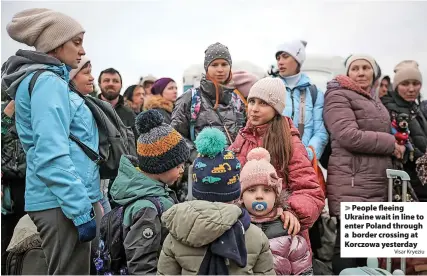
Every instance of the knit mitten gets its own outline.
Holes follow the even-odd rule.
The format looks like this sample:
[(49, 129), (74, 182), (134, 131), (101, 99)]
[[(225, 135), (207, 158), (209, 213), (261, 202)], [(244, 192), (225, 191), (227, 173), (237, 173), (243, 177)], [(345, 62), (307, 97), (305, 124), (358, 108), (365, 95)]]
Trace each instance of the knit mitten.
[(92, 220), (84, 224), (77, 226), (79, 240), (82, 242), (88, 242), (92, 240), (96, 237), (96, 223), (95, 219), (92, 219)]

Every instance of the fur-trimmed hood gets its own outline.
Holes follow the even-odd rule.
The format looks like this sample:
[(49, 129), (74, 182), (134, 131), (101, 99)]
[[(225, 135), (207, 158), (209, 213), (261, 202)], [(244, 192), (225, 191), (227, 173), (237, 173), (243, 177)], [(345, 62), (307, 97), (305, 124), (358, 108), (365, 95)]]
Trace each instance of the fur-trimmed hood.
[(152, 95), (148, 100), (145, 106), (146, 111), (147, 110), (154, 109), (158, 108), (163, 109), (170, 113), (172, 113), (174, 107), (174, 103), (165, 99), (160, 95)]

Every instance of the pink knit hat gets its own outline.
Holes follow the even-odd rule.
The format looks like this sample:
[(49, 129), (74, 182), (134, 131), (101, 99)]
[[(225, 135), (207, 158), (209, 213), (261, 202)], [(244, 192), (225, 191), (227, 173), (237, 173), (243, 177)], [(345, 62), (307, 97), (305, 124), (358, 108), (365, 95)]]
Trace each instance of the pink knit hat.
[(240, 92), (241, 92), (244, 97), (247, 98), (250, 89), (253, 85), (254, 83), (258, 81), (258, 78), (254, 75), (248, 72), (244, 71), (236, 71), (232, 73), (232, 78), (235, 88)]
[(260, 185), (264, 185), (269, 186), (274, 188), (278, 197), (281, 193), (282, 189), (282, 179), (278, 177), (276, 170), (270, 162), (271, 161), (271, 157), (268, 151), (262, 147), (258, 147), (250, 151), (247, 156), (248, 161), (242, 169), (240, 174), (241, 192), (241, 198), (246, 190), (254, 186)]

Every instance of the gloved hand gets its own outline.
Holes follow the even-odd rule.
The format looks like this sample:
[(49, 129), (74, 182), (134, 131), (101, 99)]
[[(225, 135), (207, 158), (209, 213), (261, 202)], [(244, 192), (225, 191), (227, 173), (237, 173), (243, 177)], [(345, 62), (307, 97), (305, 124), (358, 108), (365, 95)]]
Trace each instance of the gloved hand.
[(92, 240), (96, 237), (96, 222), (94, 218), (92, 220), (84, 224), (77, 226), (78, 234), (79, 241), (84, 242), (88, 242)]

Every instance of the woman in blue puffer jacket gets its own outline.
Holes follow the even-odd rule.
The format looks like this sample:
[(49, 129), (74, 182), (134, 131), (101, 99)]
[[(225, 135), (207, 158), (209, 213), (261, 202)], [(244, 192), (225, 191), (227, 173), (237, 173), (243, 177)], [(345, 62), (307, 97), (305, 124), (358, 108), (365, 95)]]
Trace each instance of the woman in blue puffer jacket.
[[(308, 155), (311, 161), (314, 155), (312, 150), (308, 147), (313, 147), (318, 159), (323, 153), (324, 149), (328, 142), (328, 134), (324, 125), (323, 118), (323, 114), (324, 96), (323, 92), (318, 90), (314, 93), (309, 92), (311, 84), (308, 76), (300, 71), (302, 65), (306, 59), (305, 47), (307, 43), (304, 41), (296, 40), (279, 45), (275, 55), (277, 62), (278, 71), (271, 74), (282, 79), (286, 86), (287, 91), (286, 95), (286, 106), (283, 115), (291, 118), (295, 126), (300, 131), (301, 139), (307, 150)], [(305, 106), (300, 108), (301, 96), (301, 91), (305, 91)], [(304, 118), (303, 122), (304, 126), (301, 125), (301, 109), (304, 113)], [(312, 100), (312, 94), (317, 97)], [(312, 88), (317, 89), (314, 85)]]
[[(84, 36), (84, 30), (79, 23), (67, 15), (47, 9), (29, 9), (16, 14), (6, 28), (10, 37), (16, 41), (35, 47), (36, 51), (20, 50), (2, 66), (2, 88), (16, 103), (16, 129), (26, 155), (27, 162), (25, 196), (25, 209), (36, 225), (42, 241), (42, 246), (48, 266), (48, 274), (88, 275), (90, 267), (90, 241), (94, 239), (97, 231), (95, 217), (100, 218), (102, 212), (97, 203), (101, 198), (99, 168), (69, 136), (72, 134), (93, 150), (98, 152), (99, 139), (97, 126), (93, 116), (81, 97), (69, 89), (69, 70), (76, 68), (85, 52), (82, 45)], [(34, 84), (33, 89), (30, 89), (31, 78), (41, 72)]]

